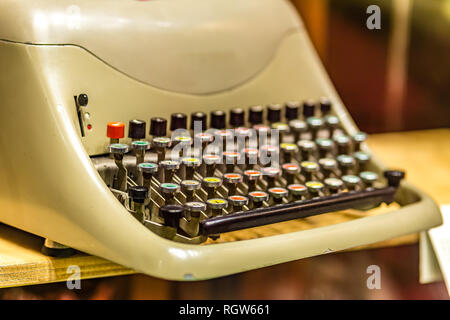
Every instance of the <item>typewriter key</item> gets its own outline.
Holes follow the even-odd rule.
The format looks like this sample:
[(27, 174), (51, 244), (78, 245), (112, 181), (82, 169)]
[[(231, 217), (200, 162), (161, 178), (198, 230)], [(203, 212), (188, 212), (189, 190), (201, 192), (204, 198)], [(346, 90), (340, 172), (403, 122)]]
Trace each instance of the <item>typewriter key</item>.
[(310, 117), (306, 119), (308, 126), (309, 130), (310, 128), (312, 140), (315, 140), (317, 137), (318, 132), (323, 126), (323, 119), (318, 117)]
[(143, 162), (144, 162), (145, 153), (146, 151), (149, 147), (149, 142), (145, 141), (133, 141), (132, 144), (132, 146), (135, 152), (134, 151), (136, 158), (136, 165), (138, 165)]
[(175, 113), (171, 115), (171, 121), (170, 130), (173, 131), (180, 129), (187, 129), (187, 117), (185, 114), (181, 113)]
[(291, 196), (293, 201), (297, 201), (302, 200), (302, 197), (307, 194), (307, 189), (304, 185), (300, 184), (291, 184), (287, 186), (287, 188)]
[(161, 117), (154, 117), (150, 119), (150, 135), (154, 137), (152, 138), (159, 137), (163, 137), (167, 135), (167, 120)]
[(367, 134), (363, 132), (359, 132), (352, 136), (354, 146), (354, 150), (355, 152), (360, 150), (360, 146), (362, 142), (364, 142), (367, 138)]
[(151, 187), (151, 181), (154, 174), (154, 173), (158, 172), (158, 165), (154, 163), (140, 163), (138, 166), (139, 173), (140, 171), (142, 175), (143, 186), (147, 187), (149, 190), (149, 195), (147, 196), (151, 197), (150, 193)]
[(144, 203), (147, 198), (148, 194), (148, 188), (143, 186), (131, 186), (128, 190), (128, 194), (133, 204), (134, 214), (134, 215), (137, 219), (143, 223), (146, 218), (143, 206)]
[(283, 202), (283, 198), (286, 198), (288, 195), (288, 190), (287, 190), (284, 188), (278, 187), (268, 188), (268, 192), (272, 198), (274, 203), (278, 204)]
[(356, 186), (358, 186), (361, 180), (358, 176), (352, 175), (344, 175), (343, 177), (342, 175), (342, 180), (346, 186), (349, 191), (355, 190)]
[(225, 129), (226, 125), (226, 116), (225, 112), (220, 110), (216, 110), (211, 112), (211, 118), (210, 127), (216, 129)]
[(200, 159), (196, 158), (188, 157), (183, 157), (181, 161), (185, 168), (185, 180), (189, 180), (193, 179), (195, 174), (195, 170), (201, 165), (201, 163)]
[(298, 117), (298, 111), (300, 106), (299, 102), (287, 102), (285, 106), (285, 117), (287, 121), (288, 121), (299, 118)]
[(304, 119), (306, 119), (315, 115), (315, 105), (314, 101), (310, 100), (308, 100), (303, 103), (303, 112), (302, 112)]
[(203, 177), (202, 184), (203, 188), (207, 191), (208, 199), (215, 197), (216, 189), (222, 185), (222, 179), (217, 177), (205, 177), (204, 179)]
[(205, 163), (206, 167), (206, 171), (205, 175), (210, 177), (214, 176), (215, 171), (217, 164), (221, 163), (221, 158), (217, 155), (209, 154), (207, 154), (203, 156), (203, 162)]
[(255, 208), (260, 207), (264, 204), (263, 203), (269, 200), (269, 194), (263, 191), (254, 191), (249, 193), (248, 192), (248, 197), (252, 203)]
[(214, 140), (214, 136), (211, 134), (204, 132), (199, 133), (195, 134), (194, 139), (194, 152), (195, 156), (200, 156), (207, 146)]
[(324, 184), (318, 181), (307, 181), (305, 184), (309, 192), (312, 196), (313, 197), (322, 196), (323, 194)]
[(328, 114), (331, 110), (331, 102), (328, 98), (322, 97), (319, 102), (321, 112), (322, 116), (324, 116)]
[(235, 165), (236, 166), (239, 159), (240, 155), (238, 152), (226, 151), (224, 152), (223, 153), (223, 159), (226, 166), (226, 172), (232, 173), (235, 169)]
[(341, 154), (336, 158), (339, 166), (344, 176), (345, 175), (350, 174), (352, 170), (355, 166), (355, 161), (353, 157), (349, 155), (343, 154)]
[(194, 201), (195, 197), (195, 191), (200, 189), (201, 187), (201, 185), (199, 181), (195, 180), (182, 180), (180, 184), (182, 192), (186, 195), (186, 201)]
[(253, 169), (254, 165), (256, 165), (258, 162), (259, 153), (258, 149), (252, 148), (245, 148), (243, 150), (245, 157), (245, 164), (246, 164), (248, 169)]
[(206, 207), (207, 208), (205, 203), (201, 202), (193, 201), (195, 202), (188, 202), (184, 204), (185, 209), (188, 213), (189, 212), (191, 218), (199, 218), (200, 216), (200, 212), (205, 211), (206, 211)]
[(241, 108), (235, 108), (231, 110), (230, 111), (230, 117), (229, 122), (230, 126), (234, 128), (239, 127), (244, 125), (245, 120), (244, 115), (245, 117), (245, 113), (243, 109)]
[(248, 189), (247, 193), (254, 191), (256, 188), (256, 184), (258, 180), (259, 180), (261, 176), (261, 172), (256, 170), (245, 170), (244, 173), (244, 178), (247, 183), (248, 187)]
[(227, 207), (229, 205), (228, 204), (227, 200), (220, 198), (211, 198), (213, 199), (208, 199), (206, 203), (207, 203), (208, 209), (209, 209), (207, 214), (208, 214), (209, 217), (214, 217), (220, 215), (222, 215), (223, 211), (223, 209)]
[(196, 128), (195, 126), (197, 125), (197, 131), (205, 131), (207, 128), (207, 117), (206, 113), (202, 112), (195, 112), (191, 114), (191, 124), (190, 128), (191, 130), (195, 130)]
[(126, 152), (128, 152), (128, 145), (124, 144), (113, 144), (109, 146), (109, 151), (112, 155), (115, 161), (115, 163), (119, 170), (118, 171), (117, 176), (113, 184), (114, 188), (125, 192), (126, 188), (127, 170), (124, 165), (123, 162), (123, 157)]
[(301, 140), (296, 143), (301, 151), (301, 159), (304, 161), (312, 160), (310, 159), (313, 158), (313, 153), (316, 147), (314, 142), (309, 140)]
[(329, 115), (325, 117), (326, 128), (327, 127), (329, 134), (329, 138), (332, 139), (334, 135), (335, 130), (339, 127), (340, 122), (338, 117), (331, 115)]
[(307, 131), (307, 126), (306, 122), (302, 120), (294, 119), (295, 120), (290, 120), (289, 123), (290, 131), (293, 132), (294, 136), (294, 141), (296, 142), (300, 140), (301, 136), (302, 133)]
[(279, 122), (277, 122), (272, 124), (272, 129), (271, 135), (273, 138), (274, 134), (274, 130), (278, 131), (279, 138), (278, 141), (279, 144), (284, 141), (284, 140), (286, 136), (289, 132), (289, 125), (285, 123)]
[(366, 187), (367, 188), (371, 188), (373, 185), (376, 180), (377, 182), (378, 176), (378, 174), (374, 172), (368, 171), (364, 171), (359, 174), (359, 175), (361, 179), (364, 183)]
[(160, 189), (163, 196), (166, 204), (171, 204), (174, 200), (174, 195), (180, 191), (180, 185), (173, 183), (161, 183), (160, 185)]
[(344, 135), (339, 135), (333, 139), (336, 143), (338, 148), (338, 155), (343, 154), (348, 154), (350, 151), (350, 140), (348, 136)]
[[(186, 135), (180, 135), (173, 137), (172, 142), (173, 140), (173, 144), (174, 148), (176, 146), (177, 148), (172, 150), (172, 157), (178, 158), (179, 157), (183, 157), (183, 156), (187, 150), (188, 149), (189, 149), (193, 142), (191, 137)], [(178, 152), (178, 154), (174, 154), (174, 150)]]
[(279, 168), (273, 167), (265, 167), (261, 169), (261, 170), (263, 177), (267, 182), (269, 188), (275, 187), (275, 179), (281, 175), (281, 171)]
[(183, 206), (179, 205), (166, 205), (159, 208), (159, 214), (164, 220), (164, 224), (169, 227), (177, 229), (179, 226), (179, 221), (183, 216), (184, 210)]
[(230, 203), (233, 207), (233, 212), (236, 212), (241, 211), (243, 206), (248, 204), (249, 200), (247, 197), (238, 195), (228, 196), (228, 203)]
[(267, 120), (269, 123), (273, 123), (278, 122), (281, 120), (281, 109), (282, 109), (281, 105), (277, 104), (272, 104), (267, 106)]
[(166, 156), (166, 151), (171, 145), (171, 139), (167, 137), (156, 137), (152, 139), (152, 144), (155, 148), (157, 153), (158, 161), (158, 163), (164, 160)]
[(138, 120), (136, 119), (134, 120), (130, 120), (129, 122), (129, 126), (128, 137), (132, 139), (133, 141), (136, 140), (144, 139), (146, 135), (146, 122), (142, 120)]
[(225, 173), (223, 176), (223, 180), (225, 183), (228, 190), (228, 196), (236, 195), (237, 185), (243, 181), (243, 178), (241, 174), (237, 173)]
[(277, 166), (279, 162), (279, 148), (275, 146), (269, 145), (262, 145), (260, 149), (259, 157), (259, 161), (262, 167), (263, 166), (269, 165), (273, 166)]
[(318, 171), (319, 167), (317, 163), (316, 162), (308, 161), (302, 161), (300, 164), (302, 175), (304, 176), (305, 180), (305, 181), (309, 181), (313, 179), (313, 175)]
[(333, 142), (331, 139), (319, 138), (315, 140), (315, 142), (318, 148), (319, 152), (319, 157), (322, 158), (326, 158), (329, 153), (331, 153), (331, 152), (333, 148)]
[(384, 176), (388, 181), (388, 185), (395, 188), (399, 187), (401, 180), (405, 178), (405, 173), (404, 171), (396, 170), (388, 170), (384, 171)]
[(254, 106), (250, 108), (249, 113), (248, 122), (252, 125), (261, 124), (263, 121), (263, 110), (262, 106)]
[(298, 152), (298, 148), (296, 144), (290, 143), (282, 143), (280, 146), (281, 149), (283, 153), (283, 156), (284, 162), (291, 162), (294, 157), (295, 153)]
[(370, 156), (368, 153), (360, 151), (356, 151), (353, 156), (356, 160), (358, 164), (358, 170), (361, 171), (365, 171), (366, 164), (370, 161)]
[(123, 138), (124, 136), (124, 131), (125, 125), (121, 122), (108, 122), (107, 125), (107, 137), (110, 138), (110, 144), (112, 144), (119, 143), (119, 139)]
[(331, 193), (333, 194), (339, 192), (339, 191), (343, 186), (344, 184), (342, 180), (341, 179), (333, 178), (328, 178), (324, 180), (324, 182), (330, 192)]
[(300, 170), (300, 168), (297, 164), (293, 163), (287, 163), (282, 165), (282, 169), (284, 174), (284, 178), (286, 179), (288, 185), (291, 184), (293, 184), (295, 179), (295, 176), (299, 174)]
[(266, 125), (262, 124), (256, 124), (258, 125), (254, 125), (253, 128), (256, 132), (258, 140), (257, 139), (259, 146), (268, 144), (270, 133), (270, 127)]
[(180, 163), (178, 161), (174, 160), (164, 160), (160, 162), (160, 166), (164, 169), (164, 179), (163, 181), (167, 183), (172, 182), (173, 176), (175, 171), (179, 169), (179, 167)]

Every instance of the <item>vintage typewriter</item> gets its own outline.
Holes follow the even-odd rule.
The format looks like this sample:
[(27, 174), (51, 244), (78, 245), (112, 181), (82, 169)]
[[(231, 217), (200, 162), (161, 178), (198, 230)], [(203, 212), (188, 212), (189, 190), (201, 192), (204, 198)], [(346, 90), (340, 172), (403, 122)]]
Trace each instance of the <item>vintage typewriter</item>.
[[(400, 170), (388, 170), (378, 161), (365, 144), (366, 134), (359, 132), (336, 93), (311, 44), (300, 20), (289, 2), (280, 0), (186, 0), (157, 1), (107, 0), (40, 1), (4, 0), (0, 5), (0, 118), (2, 122), (0, 140), (0, 221), (45, 238), (44, 253), (56, 256), (70, 255), (74, 249), (103, 257), (147, 274), (167, 279), (192, 280), (211, 278), (368, 244), (430, 228), (441, 223), (439, 209), (429, 197), (403, 180), (405, 173)], [(339, 222), (325, 218), (337, 211), (350, 218)]]

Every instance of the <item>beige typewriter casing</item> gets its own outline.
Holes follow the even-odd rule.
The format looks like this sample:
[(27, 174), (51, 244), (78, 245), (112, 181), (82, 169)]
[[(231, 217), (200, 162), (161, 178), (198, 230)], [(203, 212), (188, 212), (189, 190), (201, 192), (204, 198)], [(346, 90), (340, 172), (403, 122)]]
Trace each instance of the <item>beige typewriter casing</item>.
[[(148, 119), (153, 116), (168, 116), (174, 112), (205, 111), (329, 96), (345, 129), (351, 134), (359, 131), (339, 98), (310, 42), (301, 21), (289, 2), (281, 0), (173, 0), (169, 1), (81, 0), (66, 1), (46, 0), (3, 0), (0, 4), (0, 148), (0, 221), (13, 226), (91, 254), (100, 256), (152, 276), (177, 280), (195, 280), (217, 277), (371, 243), (427, 229), (442, 224), (438, 206), (424, 193), (404, 181), (398, 192), (397, 201), (403, 207), (393, 212), (309, 230), (256, 239), (208, 245), (188, 245), (167, 240), (153, 233), (129, 214), (109, 190), (92, 164), (90, 156), (107, 153), (106, 122), (121, 121), (127, 124), (131, 118)], [(84, 136), (82, 136), (74, 99), (81, 92), (89, 96), (88, 106), (82, 109)], [(370, 164), (379, 173), (385, 167), (375, 159)]]

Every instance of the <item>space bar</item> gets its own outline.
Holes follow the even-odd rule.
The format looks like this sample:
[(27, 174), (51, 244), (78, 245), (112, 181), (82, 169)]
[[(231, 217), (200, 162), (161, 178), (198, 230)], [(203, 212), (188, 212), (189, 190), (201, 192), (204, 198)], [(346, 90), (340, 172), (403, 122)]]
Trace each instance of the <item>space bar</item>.
[(378, 205), (384, 202), (389, 204), (394, 201), (394, 196), (397, 188), (389, 186), (389, 187), (348, 192), (296, 202), (294, 202), (267, 207), (258, 208), (247, 211), (236, 212), (204, 220), (200, 224), (200, 234), (205, 235), (212, 235), (265, 225), (327, 213), (335, 211), (374, 205)]

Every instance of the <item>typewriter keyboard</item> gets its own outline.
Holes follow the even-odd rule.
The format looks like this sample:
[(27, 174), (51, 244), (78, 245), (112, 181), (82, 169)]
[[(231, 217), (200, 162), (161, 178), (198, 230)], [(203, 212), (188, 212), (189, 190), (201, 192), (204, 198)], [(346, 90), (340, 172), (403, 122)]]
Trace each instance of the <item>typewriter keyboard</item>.
[(217, 110), (210, 113), (196, 112), (188, 116), (182, 113), (172, 114), (170, 118), (154, 117), (148, 122), (137, 119), (129, 121), (127, 133), (130, 143), (126, 144), (119, 141), (125, 137), (125, 123), (111, 122), (107, 124), (107, 138), (109, 142), (109, 156), (92, 157), (92, 161), (111, 191), (132, 215), (152, 231), (171, 240), (188, 243), (202, 243), (206, 241), (219, 239), (223, 233), (309, 217), (338, 210), (351, 209), (365, 210), (377, 207), (381, 204), (393, 202), (396, 190), (404, 176), (404, 171), (386, 170), (381, 177), (370, 169), (371, 155), (362, 150), (361, 145), (366, 139), (366, 134), (361, 132), (351, 136), (341, 127), (339, 118), (334, 115), (330, 101), (325, 98), (318, 101), (290, 102), (283, 105), (277, 104), (233, 109), (228, 112)]

